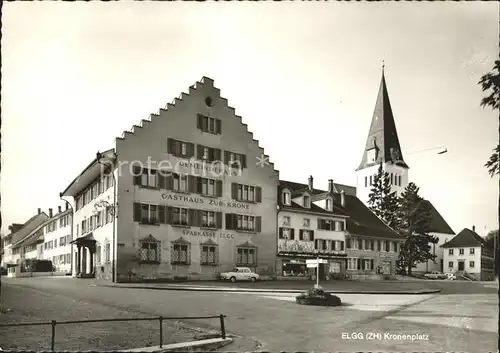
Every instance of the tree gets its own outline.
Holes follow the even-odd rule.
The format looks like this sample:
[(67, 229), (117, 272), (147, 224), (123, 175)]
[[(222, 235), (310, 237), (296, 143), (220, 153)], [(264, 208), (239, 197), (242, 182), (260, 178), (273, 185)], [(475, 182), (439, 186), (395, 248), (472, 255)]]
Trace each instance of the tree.
[(410, 182), (399, 199), (399, 233), (404, 236), (405, 240), (401, 247), (398, 261), (398, 265), (403, 272), (411, 276), (413, 267), (429, 260), (433, 260), (437, 257), (431, 253), (431, 243), (438, 243), (438, 238), (427, 233), (432, 220), (432, 215), (430, 207), (419, 194), (419, 189), (414, 183)]
[(489, 248), (493, 249), (495, 244), (494, 239), (496, 237), (498, 242), (499, 238), (498, 240), (499, 233), (499, 229), (491, 231), (486, 235), (485, 240), (486, 244)]
[[(482, 108), (489, 107), (496, 111), (500, 110), (500, 60), (496, 60), (493, 71), (482, 76), (478, 84), (480, 84), (483, 91), (488, 93), (488, 95), (482, 99), (481, 104)], [(493, 149), (493, 153), (490, 157), (485, 166), (492, 177), (500, 173), (500, 143)], [(500, 115), (499, 117), (499, 136), (500, 134)]]
[(398, 206), (398, 199), (395, 191), (391, 193), (391, 183), (389, 173), (383, 171), (382, 164), (380, 164), (377, 172), (373, 177), (372, 187), (369, 195), (368, 204), (371, 211), (390, 227), (397, 231), (398, 225), (398, 218), (397, 214)]

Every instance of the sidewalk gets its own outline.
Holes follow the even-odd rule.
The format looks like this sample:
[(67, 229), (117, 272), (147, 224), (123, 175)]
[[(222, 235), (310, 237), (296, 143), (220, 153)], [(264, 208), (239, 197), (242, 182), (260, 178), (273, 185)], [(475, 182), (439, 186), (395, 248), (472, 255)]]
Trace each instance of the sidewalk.
[[(241, 282), (234, 283), (210, 281), (205, 282), (165, 283), (118, 283), (120, 284), (100, 283), (96, 285), (124, 288), (188, 291), (221, 292), (273, 293), (299, 293), (314, 286), (315, 282), (311, 281), (269, 281), (253, 283)], [(410, 294), (417, 295), (439, 293), (441, 290), (438, 286), (425, 283), (411, 281), (325, 281), (319, 284), (326, 291), (337, 294)]]

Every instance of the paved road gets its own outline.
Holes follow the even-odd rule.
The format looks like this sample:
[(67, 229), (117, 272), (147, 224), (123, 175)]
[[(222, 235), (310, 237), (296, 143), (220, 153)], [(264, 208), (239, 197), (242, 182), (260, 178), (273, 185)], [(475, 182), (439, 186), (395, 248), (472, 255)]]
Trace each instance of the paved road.
[[(67, 278), (30, 278), (3, 281), (10, 286), (28, 286), (44, 292), (87, 302), (90, 306), (113, 308), (118, 311), (126, 310), (137, 315), (161, 315), (166, 316), (227, 314), (227, 331), (261, 342), (263, 349), (271, 351), (390, 351), (456, 351), (481, 352), (496, 351), (498, 308), (497, 297), (493, 294), (494, 288), (485, 287), (468, 287), (469, 283), (462, 283), (465, 292), (478, 292), (483, 288), (483, 293), (438, 295), (339, 295), (346, 305), (335, 308), (300, 306), (293, 302), (294, 294), (276, 294), (192, 292), (100, 287), (93, 285), (90, 281)], [(396, 339), (384, 339), (384, 334), (400, 334), (421, 335), (420, 340)], [(207, 329), (217, 329), (219, 324), (216, 320), (208, 323), (196, 320), (191, 324)], [(355, 333), (362, 333), (364, 338), (353, 339)], [(377, 335), (368, 337), (369, 333), (381, 334), (380, 340)], [(461, 287), (456, 283), (455, 290)], [(244, 348), (253, 351), (252, 347)]]
[[(401, 291), (419, 291), (427, 289), (437, 289), (441, 290), (441, 294), (493, 294), (497, 293), (497, 287), (496, 282), (480, 282), (437, 280), (410, 280), (406, 281), (324, 281), (319, 284), (327, 291), (392, 291), (396, 292)], [(263, 281), (254, 283), (248, 282), (239, 282), (233, 283), (225, 281), (205, 281), (201, 282), (163, 283), (125, 284), (118, 284), (125, 287), (132, 286), (158, 287), (159, 288), (171, 286), (217, 287), (251, 288), (254, 289), (285, 289), (302, 291), (313, 286), (315, 281)]]

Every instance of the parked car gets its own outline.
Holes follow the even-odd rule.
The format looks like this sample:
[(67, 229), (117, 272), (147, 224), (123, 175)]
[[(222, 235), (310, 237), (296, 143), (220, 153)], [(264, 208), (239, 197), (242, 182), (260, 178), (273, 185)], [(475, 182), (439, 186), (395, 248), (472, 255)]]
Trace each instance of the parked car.
[(228, 272), (225, 272), (220, 274), (220, 278), (223, 280), (230, 280), (231, 282), (242, 281), (250, 281), (254, 282), (258, 280), (259, 280), (259, 275), (251, 271), (249, 268), (245, 267), (237, 267), (232, 270)]
[(446, 273), (447, 279), (450, 280), (456, 280), (457, 277), (456, 276), (454, 273)]
[(437, 271), (435, 271), (428, 273), (424, 274), (424, 277), (428, 279), (446, 279), (449, 277), (445, 274)]

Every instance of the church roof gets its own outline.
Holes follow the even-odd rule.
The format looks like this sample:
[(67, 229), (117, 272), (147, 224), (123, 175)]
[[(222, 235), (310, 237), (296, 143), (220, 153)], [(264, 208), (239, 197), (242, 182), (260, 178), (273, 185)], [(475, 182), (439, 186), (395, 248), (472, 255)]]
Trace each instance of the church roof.
[(449, 241), (440, 246), (443, 248), (450, 248), (471, 247), (486, 247), (486, 243), (484, 239), (480, 237), (477, 233), (467, 228), (465, 228), (460, 232), (453, 238)]
[(427, 200), (422, 201), (429, 205), (432, 217), (432, 219), (431, 223), (429, 227), (429, 232), (433, 233), (454, 234), (456, 234), (455, 233), (442, 216), (437, 210), (431, 202)]
[[(388, 162), (406, 168), (410, 167), (404, 162), (398, 137), (394, 118), (390, 102), (385, 79), (384, 72), (382, 72), (382, 77), (373, 115), (362, 159), (357, 171), (373, 165)], [(374, 162), (369, 161), (367, 157), (367, 151), (376, 148), (376, 156)]]

